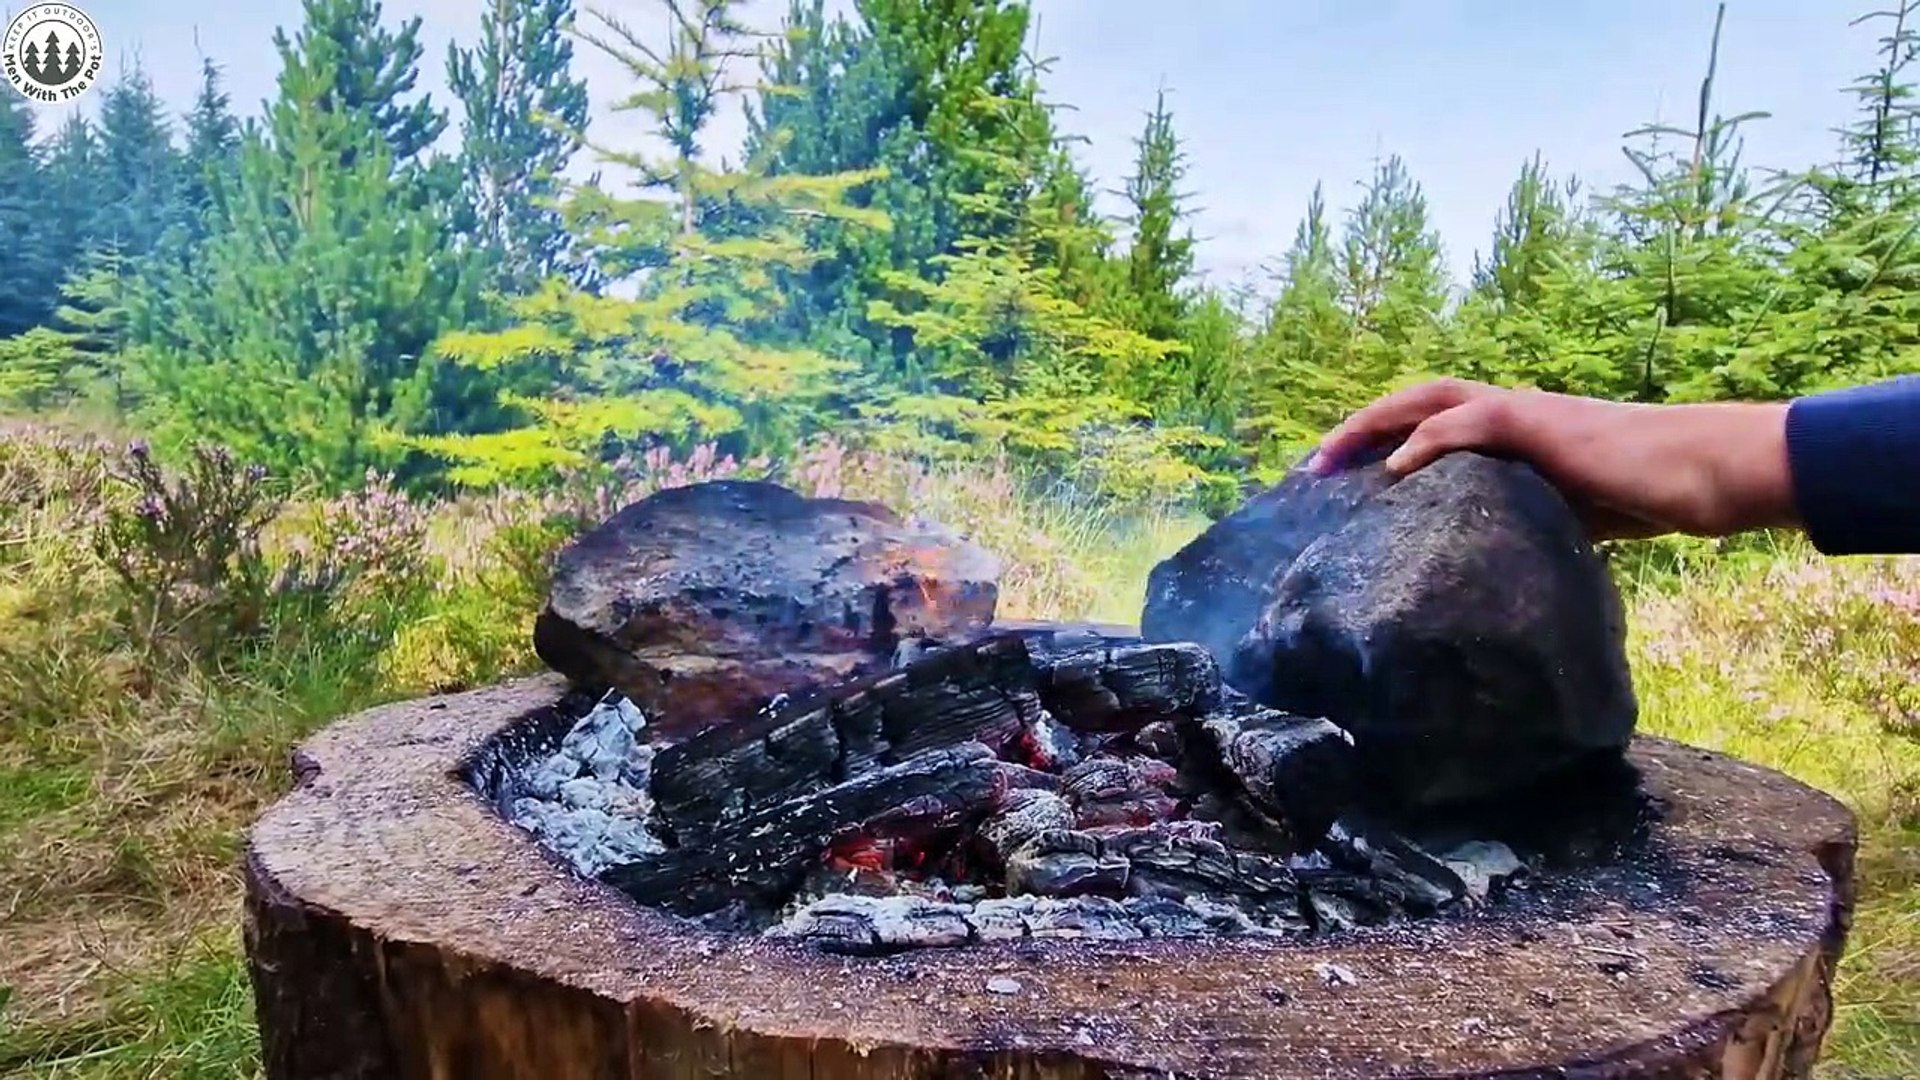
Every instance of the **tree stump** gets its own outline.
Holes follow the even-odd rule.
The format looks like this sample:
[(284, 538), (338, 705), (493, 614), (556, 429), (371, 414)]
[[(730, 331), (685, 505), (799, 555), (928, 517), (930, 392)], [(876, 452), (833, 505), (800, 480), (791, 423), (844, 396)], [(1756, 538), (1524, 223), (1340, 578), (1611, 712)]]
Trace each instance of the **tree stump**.
[(334, 724), (294, 755), (297, 788), (256, 823), (246, 853), (248, 950), (268, 1075), (276, 1080), (351, 1077), (665, 1078), (1176, 1077), (1694, 1077), (1745, 1080), (1806, 1075), (1830, 1021), (1830, 985), (1851, 914), (1854, 822), (1840, 803), (1778, 774), (1672, 741), (1637, 737), (1627, 755), (1662, 810), (1645, 840), (1646, 857), (1547, 878), (1519, 903), (1305, 940), (1028, 940), (860, 959), (829, 955), (798, 942), (705, 930), (568, 871), (496, 812), (469, 781), (501, 743), (566, 722), (567, 683), (547, 677), (373, 710)]

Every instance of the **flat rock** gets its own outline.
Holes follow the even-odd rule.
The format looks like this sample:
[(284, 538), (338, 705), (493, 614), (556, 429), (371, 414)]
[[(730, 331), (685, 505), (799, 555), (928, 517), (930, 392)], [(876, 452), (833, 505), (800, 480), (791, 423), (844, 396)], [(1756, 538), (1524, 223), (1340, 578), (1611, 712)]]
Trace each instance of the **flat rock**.
[(819, 683), (883, 671), (901, 644), (919, 638), (962, 641), (984, 630), (994, 618), (1000, 562), (943, 525), (907, 520), (876, 504), (808, 497), (767, 482), (723, 481), (666, 490), (630, 505), (568, 545), (558, 556), (549, 599), (534, 628), (535, 649), (548, 666), (584, 686), (619, 689), (661, 722), (660, 735), (683, 736), (722, 719), (745, 715), (777, 695)]
[(1221, 661), (1228, 683), (1264, 704), (1301, 715), (1328, 718), (1352, 733), (1364, 786), (1379, 801), (1416, 807), (1494, 798), (1598, 752), (1619, 752), (1633, 734), (1637, 711), (1624, 649), (1625, 617), (1617, 589), (1563, 498), (1529, 466), (1458, 452), (1396, 483), (1375, 463), (1321, 478), (1297, 471), (1220, 522), (1152, 572), (1141, 629), (1148, 640), (1200, 642)]

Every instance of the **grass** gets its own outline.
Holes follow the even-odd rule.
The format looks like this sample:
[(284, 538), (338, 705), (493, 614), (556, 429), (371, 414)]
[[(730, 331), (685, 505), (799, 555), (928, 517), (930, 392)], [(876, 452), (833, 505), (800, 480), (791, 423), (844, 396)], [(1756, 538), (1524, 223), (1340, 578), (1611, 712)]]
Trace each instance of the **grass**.
[[(538, 553), (554, 534), (527, 524), (535, 499), (472, 501), (423, 510), (426, 557), (407, 572), (431, 578), (422, 602), (380, 611), (353, 633), (332, 621), (290, 616), (263, 647), (192, 657), (128, 628), (112, 577), (82, 542), (105, 448), (36, 434), (0, 442), (0, 1074), (57, 1078), (235, 1077), (258, 1073), (250, 994), (238, 938), (236, 855), (244, 826), (286, 786), (285, 752), (327, 719), (387, 699), (481, 683), (530, 666), (525, 629), (540, 595)], [(1920, 1076), (1920, 685), (1920, 569), (1913, 561), (1823, 561), (1794, 543), (1772, 542), (1727, 554), (1699, 545), (1654, 546), (1621, 563), (1632, 610), (1632, 651), (1645, 728), (1776, 767), (1845, 799), (1861, 819), (1861, 907), (1838, 988), (1839, 1005), (1823, 1071), (1837, 1080)], [(866, 497), (957, 525), (1007, 560), (1002, 609), (1008, 616), (1134, 622), (1149, 568), (1202, 527), (1195, 519), (1149, 512), (1118, 514), (1066, 491), (1041, 489), (1002, 468), (930, 471), (834, 452), (794, 482), (809, 492)]]

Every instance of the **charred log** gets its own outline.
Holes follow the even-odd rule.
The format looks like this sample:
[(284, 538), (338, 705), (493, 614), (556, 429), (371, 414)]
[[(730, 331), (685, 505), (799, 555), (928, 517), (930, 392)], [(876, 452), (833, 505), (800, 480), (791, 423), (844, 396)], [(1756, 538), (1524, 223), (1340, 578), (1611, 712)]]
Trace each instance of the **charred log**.
[(652, 764), (652, 792), (661, 816), (682, 843), (697, 843), (714, 830), (805, 794), (820, 791), (879, 766), (899, 763), (920, 753), (967, 742), (980, 742), (998, 753), (1032, 725), (1040, 714), (1032, 663), (1020, 639), (1004, 635), (968, 647), (937, 650), (903, 670), (813, 691), (800, 700), (780, 703), (739, 722), (717, 727), (659, 751)]
[(952, 828), (990, 811), (1000, 787), (1000, 768), (991, 750), (982, 744), (970, 743), (939, 750), (856, 777), (842, 784), (754, 812), (710, 834), (704, 844), (680, 846), (657, 857), (613, 868), (601, 877), (641, 903), (684, 914), (713, 912), (740, 898), (771, 908), (779, 906), (794, 890), (809, 864), (818, 860), (840, 834), (910, 828), (927, 831)]

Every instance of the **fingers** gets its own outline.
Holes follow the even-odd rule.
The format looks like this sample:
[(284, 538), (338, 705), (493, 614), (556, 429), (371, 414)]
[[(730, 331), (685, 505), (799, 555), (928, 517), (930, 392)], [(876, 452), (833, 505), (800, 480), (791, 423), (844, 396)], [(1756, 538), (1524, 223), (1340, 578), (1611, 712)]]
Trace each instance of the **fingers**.
[(1433, 414), (1420, 422), (1402, 444), (1385, 460), (1387, 472), (1403, 477), (1444, 455), (1457, 450), (1500, 450), (1510, 434), (1509, 411), (1505, 396), (1492, 394), (1472, 397), (1463, 403)]
[(1457, 379), (1438, 379), (1413, 386), (1384, 396), (1355, 412), (1329, 432), (1313, 455), (1310, 468), (1323, 473), (1339, 468), (1342, 463), (1367, 447), (1391, 441), (1408, 432), (1416, 429), (1431, 418), (1477, 397), (1498, 393), (1493, 387)]

